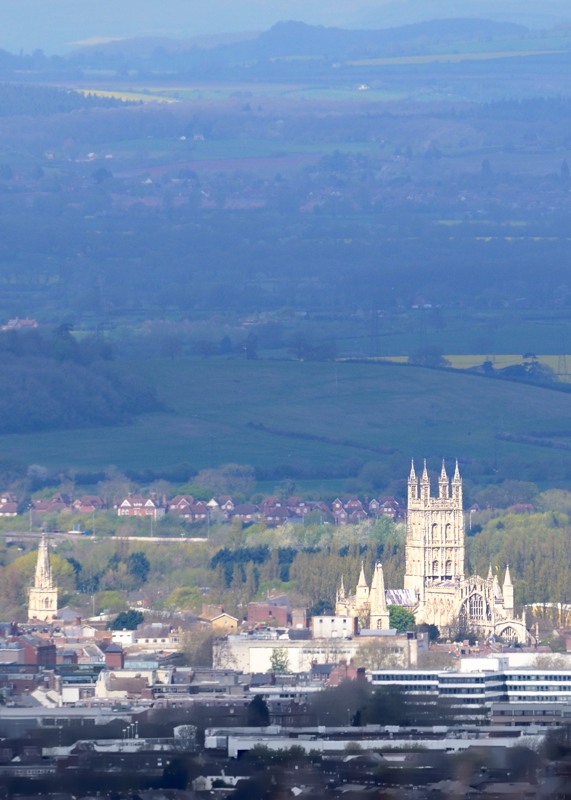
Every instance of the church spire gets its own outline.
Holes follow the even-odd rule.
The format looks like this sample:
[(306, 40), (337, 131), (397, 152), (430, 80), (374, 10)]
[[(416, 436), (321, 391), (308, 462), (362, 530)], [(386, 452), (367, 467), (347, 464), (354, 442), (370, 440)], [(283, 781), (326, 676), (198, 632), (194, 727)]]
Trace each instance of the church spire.
[(493, 574), (491, 562), (489, 564), (489, 568), (487, 578), (487, 580), (493, 580)]
[(511, 579), (509, 565), (506, 565), (503, 587), (503, 593), (504, 610), (508, 613), (513, 615), (514, 611), (514, 588)]
[(369, 599), (369, 587), (365, 579), (364, 566), (362, 561), (359, 579), (356, 589), (355, 598), (358, 606), (362, 607), (364, 603), (367, 603)]
[(28, 615), (28, 621), (36, 620), (46, 622), (51, 621), (57, 616), (58, 588), (54, 586), (47, 539), (43, 533), (38, 550), (34, 582), (29, 592)]
[(381, 563), (377, 561), (371, 585), (370, 598), (370, 629), (389, 630), (389, 614), (386, 602), (385, 588), (383, 568)]
[(39, 547), (35, 573), (34, 588), (39, 590), (52, 589), (53, 585), (51, 565), (49, 555), (49, 547), (45, 535), (43, 532)]

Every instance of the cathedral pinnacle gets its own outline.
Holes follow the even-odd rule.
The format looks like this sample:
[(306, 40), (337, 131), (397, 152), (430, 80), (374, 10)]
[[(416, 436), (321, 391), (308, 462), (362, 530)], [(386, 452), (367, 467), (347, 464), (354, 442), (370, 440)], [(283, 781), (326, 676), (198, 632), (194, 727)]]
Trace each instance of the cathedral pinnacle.
[(444, 459), (443, 458), (441, 472), (439, 478), (439, 497), (443, 499), (448, 499), (449, 495), (449, 486), (448, 477), (446, 472)]
[(411, 460), (411, 468), (409, 478), (409, 483), (416, 483), (417, 479), (414, 466), (414, 460)]
[(460, 476), (458, 460), (456, 459), (455, 465), (455, 469), (452, 481), (455, 483), (460, 483), (461, 481), (461, 476)]
[(364, 571), (364, 564), (362, 561), (361, 565), (361, 569), (358, 584), (358, 586), (364, 587), (362, 586), (368, 587), (367, 580), (366, 582)]
[(423, 470), (421, 478), (422, 483), (429, 483), (429, 478), (427, 468), (426, 459), (424, 459), (424, 463)]
[(509, 565), (506, 565), (506, 568), (504, 580), (504, 587), (508, 586), (509, 587), (513, 586), (511, 579), (510, 571), (509, 569)]

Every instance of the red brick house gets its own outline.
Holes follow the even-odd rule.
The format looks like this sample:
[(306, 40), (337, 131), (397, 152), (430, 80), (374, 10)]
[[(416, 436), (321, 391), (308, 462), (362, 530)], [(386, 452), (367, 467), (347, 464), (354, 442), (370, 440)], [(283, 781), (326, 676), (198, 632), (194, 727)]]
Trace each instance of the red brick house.
[(164, 516), (165, 512), (164, 504), (156, 498), (146, 498), (140, 495), (128, 495), (119, 505), (117, 511), (119, 517), (150, 517), (156, 520)]
[(91, 495), (85, 495), (73, 501), (72, 506), (73, 510), (79, 513), (91, 513), (106, 508), (106, 503), (104, 499), (99, 496)]

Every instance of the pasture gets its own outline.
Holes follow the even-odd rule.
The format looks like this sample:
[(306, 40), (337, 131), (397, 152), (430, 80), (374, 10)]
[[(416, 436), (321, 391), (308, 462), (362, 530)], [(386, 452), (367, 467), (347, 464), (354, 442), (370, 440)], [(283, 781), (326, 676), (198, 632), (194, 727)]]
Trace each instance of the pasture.
[[(85, 429), (0, 437), (3, 460), (96, 471), (112, 464), (122, 469), (160, 469), (187, 462), (201, 469), (231, 462), (246, 463), (266, 469), (280, 465), (283, 472), (314, 480), (350, 473), (350, 464), (383, 461), (398, 478), (404, 475), (411, 457), (460, 458), (474, 478), (488, 470), (512, 477), (549, 480), (549, 468), (561, 478), (566, 475), (568, 455), (564, 441), (569, 434), (571, 395), (541, 388), (458, 373), (387, 364), (323, 363), (205, 359), (144, 361), (136, 365), (142, 375), (151, 376), (165, 407), (164, 412), (140, 416), (131, 426)], [(531, 433), (533, 441), (522, 440)]]
[(468, 61), (482, 61), (552, 55), (567, 52), (563, 50), (507, 50), (503, 51), (450, 53), (432, 53), (428, 54), (362, 59), (349, 62), (352, 66), (362, 67), (381, 66), (418, 65), (441, 63), (458, 63)]

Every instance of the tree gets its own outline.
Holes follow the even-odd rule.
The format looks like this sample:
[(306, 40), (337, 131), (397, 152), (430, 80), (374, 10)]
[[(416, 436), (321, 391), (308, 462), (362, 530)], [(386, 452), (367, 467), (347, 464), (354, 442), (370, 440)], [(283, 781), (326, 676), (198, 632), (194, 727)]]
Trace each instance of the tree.
[[(200, 628), (195, 628), (187, 632), (184, 637), (183, 644), (183, 650), (189, 665), (193, 666), (198, 666), (211, 667), (213, 662), (213, 644), (215, 635), (209, 626)], [(233, 668), (225, 664), (223, 668)]]
[(310, 706), (319, 724), (326, 725), (346, 725), (362, 717), (371, 696), (371, 687), (368, 682), (359, 680), (354, 681), (346, 680), (336, 687), (323, 690), (312, 695), (310, 699)]
[(417, 631), (421, 633), (427, 633), (430, 642), (435, 642), (439, 639), (440, 635), (440, 631), (438, 627), (434, 624), (430, 623), (422, 623), (416, 627)]
[(128, 556), (127, 561), (127, 568), (128, 572), (132, 577), (137, 579), (137, 582), (141, 585), (146, 582), (150, 568), (150, 564), (145, 554), (141, 551), (135, 551)]
[(289, 672), (289, 657), (286, 648), (282, 647), (278, 647), (273, 649), (270, 659), (270, 671), (274, 673), (281, 673), (281, 674)]
[(406, 608), (399, 606), (389, 606), (389, 623), (391, 628), (395, 628), (399, 633), (403, 633), (414, 628), (415, 624), (414, 614)]
[(270, 716), (268, 707), (261, 695), (255, 695), (255, 696), (247, 707), (247, 725), (251, 727), (267, 727), (270, 723)]
[(127, 610), (127, 604), (123, 595), (116, 590), (98, 592), (96, 600), (97, 601), (96, 610), (99, 613), (106, 611), (113, 613), (117, 613)]
[(417, 350), (410, 355), (407, 362), (414, 365), (438, 368), (446, 367), (450, 366), (450, 362), (445, 358), (441, 349), (436, 346), (427, 346)]
[(115, 619), (110, 622), (107, 627), (111, 630), (135, 630), (144, 620), (144, 616), (142, 612), (131, 609), (128, 611), (120, 612)]

